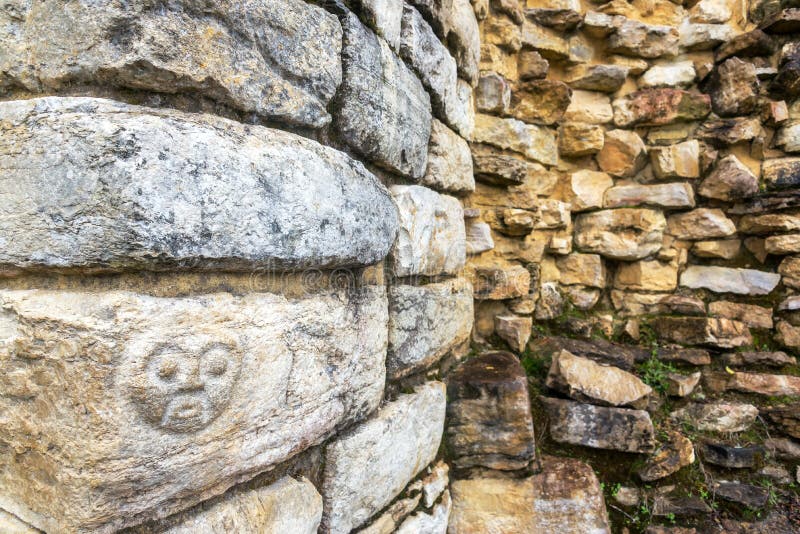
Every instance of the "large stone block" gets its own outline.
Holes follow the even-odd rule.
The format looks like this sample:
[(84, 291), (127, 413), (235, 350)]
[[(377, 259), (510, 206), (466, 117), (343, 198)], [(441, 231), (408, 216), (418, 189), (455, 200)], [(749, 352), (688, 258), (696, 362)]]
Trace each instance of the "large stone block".
[(335, 101), (334, 124), (346, 143), (359, 153), (391, 171), (419, 179), (426, 171), (428, 144), (431, 132), (431, 107), (430, 98), (418, 78), (391, 50), (387, 43), (365, 27), (353, 13), (341, 16), (344, 33), (343, 66), (344, 76)]
[(469, 143), (438, 120), (433, 120), (428, 156), (428, 165), (425, 175), (421, 180), (422, 184), (436, 189), (459, 193), (467, 193), (475, 190), (475, 183), (472, 156)]
[(242, 297), (221, 293), (179, 298), (155, 297), (121, 291), (95, 293), (35, 290), (2, 290), (0, 296), (2, 304), (0, 354), (0, 432), (6, 445), (0, 451), (0, 507), (49, 532), (107, 532), (181, 510), (225, 491), (229, 487), (283, 461), (369, 413), (382, 399), (387, 341), (388, 303), (383, 287), (365, 287), (352, 294), (342, 291), (292, 298), (258, 292)]
[(630, 261), (647, 257), (661, 249), (663, 240), (663, 233), (666, 227), (666, 220), (659, 210), (623, 208), (619, 209), (605, 210), (579, 215), (575, 223), (575, 244), (581, 251), (597, 253), (610, 258)]
[(323, 478), (323, 494), (325, 505), (322, 531), (336, 534), (349, 532), (360, 525), (391, 502), (414, 476), (435, 459), (441, 441), (445, 416), (445, 386), (440, 382), (431, 382), (417, 388), (413, 394), (405, 394), (381, 408), (372, 418), (342, 435), (325, 448), (326, 463)]
[(434, 363), (451, 350), (464, 343), (469, 337), (474, 319), (472, 285), (464, 279), (456, 279), (450, 281), (419, 286), (403, 285), (395, 285), (390, 288), (389, 335), (389, 351), (387, 359), (387, 372), (390, 378), (398, 378), (423, 369)]
[(0, 103), (0, 159), (3, 169), (0, 191), (5, 201), (0, 209), (0, 269), (11, 275), (17, 270), (49, 268), (107, 270), (131, 269), (220, 268), (232, 269), (354, 266), (378, 262), (387, 254), (396, 234), (397, 211), (387, 190), (363, 166), (345, 154), (292, 134), (204, 115), (132, 106), (102, 99), (53, 97)]
[(112, 1), (108, 2), (47, 0), (34, 4), (20, 0), (10, 0), (0, 13), (0, 89), (19, 87), (35, 92), (59, 90), (77, 84), (95, 84), (168, 93), (185, 93), (207, 97), (242, 111), (302, 126), (319, 127), (329, 123), (330, 117), (326, 109), (342, 78), (340, 57), (342, 30), (336, 18), (322, 9), (300, 0), (224, 0), (210, 3), (197, 0), (182, 0), (166, 3)]
[(390, 189), (400, 211), (400, 231), (392, 252), (394, 274), (397, 276), (455, 274), (462, 269), (466, 261), (466, 233), (462, 207), (457, 199), (440, 194), (421, 186), (396, 185)]
[(680, 277), (680, 286), (694, 289), (703, 288), (719, 293), (729, 293), (749, 295), (766, 295), (772, 292), (781, 280), (780, 274), (751, 269), (731, 268), (711, 266), (702, 266), (694, 265), (685, 270)]
[(558, 161), (557, 134), (552, 130), (542, 126), (530, 125), (518, 120), (501, 118), (483, 114), (476, 114), (473, 142), (484, 143), (503, 149), (513, 151), (524, 155), (528, 158), (547, 165), (556, 165)]

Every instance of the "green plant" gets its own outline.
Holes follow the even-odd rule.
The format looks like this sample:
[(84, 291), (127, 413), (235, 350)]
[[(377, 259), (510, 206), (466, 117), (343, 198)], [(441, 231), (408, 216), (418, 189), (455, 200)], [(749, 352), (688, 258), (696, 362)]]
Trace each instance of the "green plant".
[(639, 374), (643, 382), (644, 382), (658, 392), (662, 394), (666, 393), (668, 385), (668, 374), (673, 373), (677, 371), (675, 367), (653, 356), (639, 366)]

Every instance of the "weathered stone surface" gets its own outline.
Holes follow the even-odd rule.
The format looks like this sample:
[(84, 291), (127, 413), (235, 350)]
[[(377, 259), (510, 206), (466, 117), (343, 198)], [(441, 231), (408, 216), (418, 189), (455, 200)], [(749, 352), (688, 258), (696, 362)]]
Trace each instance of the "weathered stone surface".
[(430, 99), (422, 84), (413, 73), (391, 50), (385, 41), (377, 37), (362, 24), (353, 13), (341, 16), (344, 35), (342, 56), (344, 76), (335, 101), (334, 121), (337, 130), (348, 145), (377, 164), (395, 172), (417, 179), (425, 173), (427, 162), (427, 152), (431, 129), (431, 108)]
[(599, 254), (614, 259), (630, 261), (644, 258), (658, 251), (662, 247), (664, 229), (666, 228), (666, 222), (661, 212), (645, 209), (635, 209), (624, 208), (620, 209), (606, 210), (578, 215), (575, 221), (575, 243), (580, 250)]
[(704, 258), (715, 258), (731, 260), (737, 257), (741, 250), (741, 241), (736, 239), (730, 239), (726, 240), (721, 240), (699, 241), (695, 242), (692, 246), (691, 251), (693, 255)]
[(733, 38), (736, 34), (735, 30), (730, 26), (725, 24), (685, 23), (680, 26), (680, 46), (690, 51), (705, 50), (711, 50)]
[(452, 464), (458, 468), (485, 467), (492, 469), (513, 470), (525, 468), (534, 459), (535, 449), (532, 419), (528, 394), (527, 377), (516, 356), (507, 352), (489, 352), (467, 361), (452, 373), (448, 379), (447, 427), (445, 437)]
[(607, 51), (629, 56), (646, 58), (650, 59), (660, 57), (677, 55), (678, 51), (679, 35), (677, 29), (667, 26), (651, 25), (632, 20), (626, 20), (618, 25), (606, 41)]
[(532, 319), (529, 317), (522, 317), (511, 315), (507, 316), (495, 316), (495, 331), (499, 337), (505, 341), (514, 352), (521, 353), (524, 351), (530, 337), (532, 329)]
[(534, 7), (530, 8), (525, 11), (526, 16), (536, 22), (544, 26), (551, 27), (559, 31), (572, 31), (582, 20), (580, 3), (576, 0), (549, 0), (542, 2), (537, 2)]
[(760, 509), (766, 506), (770, 496), (770, 491), (768, 488), (740, 483), (723, 481), (717, 484), (714, 488), (714, 492), (716, 496), (728, 501), (743, 505), (752, 509)]
[(404, 4), (387, 0), (355, 0), (355, 4), (359, 9), (364, 21), (381, 37), (388, 43), (393, 50), (398, 50), (400, 39), (403, 10)]
[(491, 233), (491, 229), (489, 225), (484, 222), (472, 220), (466, 223), (466, 253), (469, 255), (475, 255), (493, 249), (495, 245)]
[(599, 165), (602, 170), (615, 176), (622, 177), (632, 176), (639, 172), (647, 163), (646, 148), (641, 138), (633, 131), (615, 129), (606, 132), (604, 145), (596, 157)]
[[(797, 402), (788, 405), (780, 406), (767, 410), (766, 413), (769, 420), (776, 424), (783, 432), (794, 438), (800, 439), (800, 416), (798, 410), (800, 406)], [(794, 455), (794, 448), (784, 444), (784, 455)], [(796, 447), (798, 444), (791, 443)]]
[(431, 137), (428, 154), (428, 163), (426, 172), (420, 181), (424, 185), (446, 191), (457, 193), (472, 192), (475, 188), (472, 157), (468, 142), (454, 132), (444, 124), (435, 119), (432, 123)]
[(619, 127), (629, 127), (637, 125), (663, 125), (677, 122), (692, 121), (705, 118), (711, 112), (711, 102), (709, 96), (679, 89), (667, 88), (652, 88), (638, 91), (630, 94), (613, 102), (615, 125)]
[[(655, 495), (652, 506), (652, 515), (658, 517), (663, 517), (704, 516), (713, 512), (704, 500), (697, 496), (688, 495), (684, 492), (679, 490), (666, 493), (660, 492)], [(671, 529), (665, 532), (668, 534), (685, 534), (685, 531), (679, 530), (676, 533)], [(664, 531), (656, 531), (657, 534), (661, 534)]]
[(714, 112), (723, 117), (749, 114), (754, 111), (758, 102), (759, 84), (755, 67), (752, 63), (744, 61), (736, 57), (732, 57), (716, 67), (711, 77), (708, 88)]
[(650, 323), (660, 337), (676, 343), (690, 345), (707, 345), (715, 347), (731, 348), (752, 344), (752, 337), (746, 325), (741, 322), (718, 318), (690, 317), (660, 317)]
[(29, 525), (20, 520), (15, 516), (4, 511), (5, 510), (0, 509), (0, 530), (6, 534), (40, 534), (40, 531), (33, 528)]
[[(384, 187), (362, 165), (342, 153), (289, 133), (258, 127), (249, 127), (222, 118), (133, 106), (92, 98), (46, 98), (7, 102), (1, 105), (0, 154), (4, 162), (4, 206), (0, 234), (6, 242), (0, 257), (0, 264), (8, 275), (20, 269), (81, 268), (116, 270), (127, 268), (225, 268), (239, 270), (257, 267), (282, 268), (370, 264), (382, 260), (396, 233), (396, 210)], [(54, 143), (67, 152), (54, 151)]]
[(692, 22), (701, 23), (725, 23), (731, 18), (732, 14), (730, 3), (726, 0), (702, 0), (694, 5), (689, 12), (689, 17)]
[(667, 373), (666, 378), (667, 388), (666, 392), (669, 396), (680, 397), (686, 397), (692, 394), (692, 393), (698, 384), (702, 376), (701, 372), (698, 371), (689, 375), (685, 375), (677, 373)]
[(505, 154), (498, 149), (485, 145), (472, 145), (473, 170), (475, 178), (478, 182), (494, 185), (517, 185), (523, 183), (534, 164), (527, 162), (521, 157)]
[(783, 260), (779, 266), (778, 271), (782, 276), (782, 281), (784, 285), (797, 289), (800, 289), (800, 256), (794, 256), (792, 257), (788, 257)]
[(661, 179), (670, 178), (696, 178), (700, 176), (700, 146), (699, 142), (695, 140), (691, 140), (666, 147), (657, 147), (651, 148), (649, 153), (654, 172), (656, 177)]
[(761, 30), (755, 30), (737, 35), (715, 50), (715, 62), (721, 62), (733, 56), (742, 57), (767, 56), (774, 52), (774, 43), (772, 39)]
[(609, 96), (602, 93), (578, 90), (572, 92), (572, 97), (564, 115), (564, 119), (571, 121), (593, 124), (605, 124), (613, 121), (613, 112)]
[(786, 152), (795, 153), (800, 151), (800, 122), (792, 122), (782, 127), (777, 133), (775, 141), (775, 145), (782, 148)]
[(617, 344), (600, 339), (594, 339), (590, 341), (557, 337), (544, 337), (531, 341), (529, 345), (531, 352), (546, 357), (553, 358), (563, 350), (566, 350), (573, 354), (593, 360), (602, 364), (612, 365), (627, 370), (633, 369), (635, 361), (646, 359), (649, 355), (649, 351), (633, 346)]
[(388, 376), (393, 380), (424, 369), (437, 361), (448, 352), (466, 341), (469, 337), (474, 316), (471, 284), (463, 279), (455, 279), (446, 282), (429, 284), (421, 286), (401, 285), (393, 285), (389, 292), (389, 349), (386, 363)]
[[(101, 6), (86, 0), (68, 5), (50, 0), (35, 7), (17, 1), (0, 15), (0, 46), (5, 52), (0, 60), (0, 88), (21, 87), (33, 92), (54, 91), (76, 84), (97, 84), (170, 93), (200, 94), (242, 111), (301, 126), (320, 127), (331, 121), (326, 108), (342, 78), (340, 55), (342, 30), (335, 17), (322, 9), (297, 0), (227, 0), (211, 6), (188, 0), (181, 1), (159, 10), (144, 4), (133, 6), (117, 3), (105, 3)], [(312, 33), (316, 38), (310, 42), (303, 37)], [(270, 28), (269, 32), (258, 31), (263, 27)]]
[(570, 102), (572, 92), (568, 86), (562, 82), (553, 80), (532, 80), (518, 84), (512, 92), (511, 109), (512, 114), (515, 118), (528, 123), (535, 123), (549, 125), (559, 122), (562, 118)]
[(551, 437), (555, 442), (628, 452), (652, 452), (655, 446), (653, 426), (647, 411), (595, 406), (566, 400), (551, 398), (542, 398), (549, 416)]
[[(11, 445), (0, 458), (0, 498), (5, 508), (45, 530), (110, 530), (175, 512), (220, 493), (232, 485), (286, 459), (373, 410), (382, 398), (386, 344), (387, 301), (383, 287), (365, 287), (352, 294), (340, 291), (294, 299), (259, 292), (241, 298), (224, 292), (195, 297), (163, 298), (118, 291), (91, 293), (34, 290), (2, 291), (4, 348), (0, 356), (4, 440)], [(27, 460), (14, 459), (16, 447), (26, 447), (36, 468)], [(35, 340), (59, 339), (57, 346)], [(143, 470), (147, 473), (148, 485), (140, 484)]]
[(800, 234), (788, 234), (786, 235), (770, 236), (765, 239), (765, 249), (768, 254), (785, 255), (797, 253), (800, 253)]
[(708, 404), (693, 403), (670, 414), (670, 419), (677, 423), (687, 424), (700, 431), (721, 432), (743, 432), (750, 428), (760, 413), (754, 405), (739, 403), (733, 403), (722, 401), (716, 401)]
[(719, 293), (731, 293), (749, 295), (765, 295), (771, 293), (779, 283), (781, 278), (779, 274), (750, 269), (744, 269), (694, 265), (687, 268), (682, 274), (680, 280), (681, 286), (695, 289), (704, 288)]
[(784, 438), (769, 438), (765, 440), (764, 445), (768, 452), (773, 456), (779, 459), (786, 460), (800, 460), (800, 444), (790, 439)]
[(687, 240), (698, 240), (728, 237), (736, 233), (736, 228), (733, 222), (725, 214), (722, 210), (710, 208), (699, 208), (692, 211), (673, 215), (667, 219), (667, 232), (678, 239)]
[(397, 534), (416, 534), (420, 533), (441, 534), (445, 534), (447, 530), (452, 503), (449, 491), (445, 491), (441, 501), (433, 509), (430, 514), (423, 511), (418, 512), (406, 518), (396, 531)]
[(622, 66), (601, 64), (599, 65), (587, 65), (583, 64), (570, 68), (566, 73), (565, 81), (574, 89), (612, 93), (616, 92), (624, 83), (628, 73), (628, 69)]
[(731, 201), (753, 196), (758, 193), (759, 187), (758, 179), (736, 156), (731, 154), (719, 160), (713, 170), (703, 181), (698, 190), (699, 194), (704, 197), (726, 201)]
[(638, 83), (640, 88), (655, 87), (688, 86), (693, 84), (696, 76), (694, 65), (692, 61), (681, 61), (663, 65), (656, 65), (650, 68), (639, 78)]
[(581, 285), (590, 287), (603, 288), (606, 286), (606, 270), (602, 259), (599, 255), (593, 254), (584, 254), (574, 253), (559, 258), (555, 261), (559, 272), (559, 282), (563, 285)]
[(504, 115), (507, 114), (510, 108), (511, 96), (511, 85), (505, 78), (494, 72), (486, 72), (480, 78), (476, 87), (475, 94), (476, 107), (478, 111), (484, 113)]
[(612, 187), (606, 191), (604, 207), (608, 208), (629, 207), (634, 207), (643, 205), (666, 208), (693, 208), (695, 204), (693, 188), (687, 182), (647, 185), (623, 185)]
[(448, 534), (476, 534), (480, 532), (503, 534), (530, 532), (534, 519), (533, 498), (536, 487), (533, 478), (517, 479), (495, 478), (476, 478), (463, 480), (454, 480), (451, 485), (453, 505), (448, 530)]
[(709, 365), (711, 362), (711, 355), (707, 350), (694, 348), (688, 348), (680, 346), (671, 346), (673, 347), (659, 348), (657, 352), (657, 356), (659, 360), (683, 363), (693, 365)]
[(728, 353), (723, 355), (722, 360), (727, 366), (756, 366), (761, 365), (775, 367), (782, 367), (788, 365), (796, 365), (796, 358), (780, 351), (773, 352), (742, 352)]
[(796, 43), (791, 41), (785, 45), (781, 52), (779, 59), (779, 67), (778, 72), (771, 84), (771, 90), (776, 93), (784, 95), (790, 99), (795, 98), (800, 92), (800, 49), (796, 48)]
[(523, 25), (522, 30), (522, 46), (536, 51), (544, 58), (551, 61), (562, 61), (568, 59), (570, 55), (569, 42), (562, 36), (564, 32), (558, 32), (552, 29), (541, 26), (532, 21), (526, 20)]
[(300, 534), (316, 534), (321, 520), (323, 509), (322, 499), (313, 484), (304, 478), (296, 479), (286, 476), (271, 485), (250, 491), (238, 491), (186, 518), (164, 530), (164, 534), (186, 534), (228, 532), (258, 532), (273, 533), (290, 532)]
[(774, 190), (791, 189), (800, 187), (800, 157), (794, 158), (782, 158), (765, 160), (762, 164), (762, 178), (766, 185), (767, 189)]
[(339, 436), (325, 448), (325, 468), (323, 478), (323, 494), (325, 502), (325, 513), (323, 517), (323, 531), (333, 533), (347, 533), (359, 526), (389, 503), (406, 485), (412, 478), (435, 459), (443, 431), (445, 415), (445, 386), (439, 382), (430, 382), (415, 389), (414, 393), (401, 395), (395, 400), (385, 405), (370, 419)]
[(640, 479), (646, 482), (651, 482), (668, 476), (675, 473), (685, 466), (690, 465), (695, 462), (695, 456), (693, 444), (690, 440), (678, 432), (673, 431), (667, 434), (667, 442), (661, 445), (647, 460), (642, 469), (637, 472)]
[(713, 316), (723, 317), (743, 322), (749, 326), (754, 328), (771, 329), (773, 326), (772, 313), (772, 309), (756, 305), (739, 303), (727, 301), (714, 301), (709, 304), (709, 314)]
[(559, 127), (558, 138), (559, 151), (562, 156), (571, 157), (578, 157), (593, 154), (599, 151), (603, 148), (605, 135), (602, 127), (597, 125), (585, 123), (573, 122), (565, 122)]
[(786, 321), (779, 321), (776, 327), (777, 331), (775, 338), (782, 346), (800, 352), (800, 327), (792, 324)]
[(758, 118), (741, 117), (736, 118), (731, 118), (711, 120), (703, 122), (694, 134), (697, 138), (719, 148), (738, 143), (755, 140), (764, 136), (764, 131)]
[[(477, 82), (479, 71), (478, 67), (481, 53), (481, 47), (479, 27), (470, 0), (453, 0), (453, 8), (446, 40), (449, 47), (457, 63), (459, 76), (473, 85)], [(429, 2), (428, 0), (422, 0), (423, 2), (445, 5), (449, 0)], [(417, 4), (421, 2), (416, 0)]]
[(466, 237), (462, 207), (457, 199), (440, 194), (421, 186), (396, 185), (391, 187), (391, 192), (399, 209), (400, 230), (392, 251), (392, 266), (395, 276), (455, 274), (463, 268), (466, 260)]
[(486, 144), (520, 153), (531, 159), (547, 165), (555, 165), (558, 161), (556, 136), (554, 132), (541, 126), (529, 125), (514, 119), (505, 119), (477, 113), (475, 121), (475, 130), (473, 134), (473, 141)]
[(482, 268), (476, 269), (473, 278), (474, 297), (479, 300), (501, 300), (524, 296), (529, 293), (531, 281), (530, 271), (521, 266), (514, 266), (505, 269), (501, 268)]
[(614, 185), (613, 179), (606, 173), (588, 170), (581, 170), (571, 174), (568, 182), (566, 195), (569, 202), (571, 211), (575, 212), (580, 211), (584, 211), (603, 207), (605, 192)]
[(718, 379), (724, 378), (724, 391), (730, 390), (772, 396), (800, 396), (800, 377), (788, 375), (778, 375), (735, 371), (733, 374), (728, 373), (726, 376), (719, 375)]
[(729, 468), (754, 468), (757, 462), (764, 458), (764, 450), (760, 447), (733, 447), (721, 444), (707, 443), (703, 443), (700, 447), (704, 461), (716, 465)]
[(614, 279), (614, 287), (618, 289), (638, 291), (674, 291), (678, 284), (678, 265), (674, 263), (667, 263), (656, 260), (643, 260), (638, 262), (622, 263), (618, 266)]
[(646, 397), (652, 393), (652, 389), (634, 375), (616, 367), (599, 364), (590, 359), (576, 356), (565, 350), (563, 350), (553, 358), (546, 382), (547, 387), (565, 394), (574, 399), (580, 401), (611, 406), (635, 406), (640, 408), (646, 406)]

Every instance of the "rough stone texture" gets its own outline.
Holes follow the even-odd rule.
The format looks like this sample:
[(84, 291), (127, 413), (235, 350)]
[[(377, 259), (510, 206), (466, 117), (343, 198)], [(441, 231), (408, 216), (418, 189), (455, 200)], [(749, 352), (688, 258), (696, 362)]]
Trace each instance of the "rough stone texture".
[(630, 207), (645, 205), (666, 208), (690, 208), (695, 207), (694, 192), (690, 184), (682, 182), (676, 183), (648, 185), (623, 185), (612, 187), (605, 192), (604, 208)]
[(778, 396), (782, 395), (791, 396), (800, 396), (800, 377), (788, 375), (776, 375), (757, 373), (734, 372), (727, 377), (725, 389), (771, 396)]
[(518, 84), (512, 92), (511, 109), (512, 114), (515, 118), (528, 123), (535, 123), (549, 125), (559, 122), (562, 118), (570, 102), (572, 92), (568, 86), (562, 82), (549, 80), (533, 80)]
[(747, 507), (751, 509), (760, 509), (765, 507), (770, 497), (770, 489), (753, 485), (728, 482), (719, 482), (714, 489), (715, 495), (721, 498)]
[(564, 122), (559, 128), (558, 135), (559, 151), (562, 156), (569, 157), (578, 157), (593, 154), (598, 152), (604, 147), (604, 129), (600, 126), (592, 124), (572, 122)]
[(322, 9), (299, 0), (227, 0), (210, 4), (194, 0), (181, 0), (159, 8), (145, 3), (106, 2), (101, 5), (87, 0), (66, 4), (56, 0), (48, 0), (32, 5), (28, 2), (13, 0), (0, 14), (0, 46), (5, 52), (0, 60), (0, 88), (21, 87), (33, 92), (47, 92), (66, 88), (74, 84), (105, 85), (170, 93), (189, 93), (207, 97), (242, 111), (301, 126), (320, 127), (331, 121), (326, 108), (343, 77), (340, 59), (342, 30), (335, 17)]
[(33, 528), (29, 525), (23, 522), (16, 517), (0, 509), (0, 531), (6, 534), (40, 534), (40, 531)]
[(572, 97), (563, 117), (567, 120), (592, 124), (605, 124), (613, 121), (613, 112), (609, 96), (601, 93), (579, 90), (572, 91)]
[(408, 67), (394, 55), (386, 42), (369, 31), (352, 13), (340, 17), (344, 34), (342, 59), (344, 76), (335, 101), (334, 124), (346, 143), (356, 151), (382, 167), (412, 178), (420, 178), (426, 171), (428, 143), (431, 133), (431, 108), (430, 99), (422, 84)]
[(754, 405), (739, 403), (731, 403), (723, 401), (718, 401), (706, 404), (693, 403), (670, 414), (670, 419), (677, 422), (688, 424), (699, 431), (722, 432), (744, 432), (752, 426), (759, 414), (758, 410)]
[(726, 201), (731, 201), (753, 196), (758, 192), (759, 188), (758, 178), (734, 155), (728, 155), (717, 162), (715, 168), (703, 181), (698, 190), (699, 195), (709, 198)]
[(762, 365), (774, 367), (780, 367), (788, 365), (796, 365), (796, 358), (788, 355), (785, 352), (777, 351), (775, 352), (744, 352), (728, 353), (723, 355), (722, 360), (727, 366), (749, 366)]
[(764, 136), (764, 131), (759, 120), (755, 118), (749, 118), (741, 117), (739, 118), (731, 118), (710, 120), (703, 122), (695, 133), (697, 138), (707, 142), (712, 145), (719, 148), (746, 141), (751, 141), (760, 138)]
[(255, 490), (237, 493), (226, 497), (221, 501), (166, 529), (164, 534), (212, 534), (224, 532), (260, 532), (266, 534), (296, 533), (301, 534), (316, 534), (321, 520), (323, 509), (322, 498), (312, 483), (303, 478), (296, 480), (290, 477), (284, 477), (271, 485)]
[(248, 126), (210, 116), (131, 106), (101, 99), (53, 97), (0, 103), (0, 154), (4, 169), (2, 218), (0, 236), (5, 244), (0, 255), (0, 266), (9, 275), (19, 270), (49, 268), (118, 270), (128, 268), (162, 269), (187, 267), (236, 269), (353, 266), (379, 262), (386, 254), (396, 234), (396, 210), (387, 191), (364, 167), (344, 154), (295, 135), (262, 127)]
[(692, 394), (699, 383), (702, 376), (700, 371), (687, 375), (676, 373), (669, 373), (666, 375), (667, 389), (666, 391), (667, 395), (677, 397), (686, 397)]
[(693, 444), (690, 440), (678, 432), (670, 432), (667, 437), (667, 442), (659, 447), (647, 460), (642, 469), (638, 471), (639, 478), (646, 482), (651, 482), (668, 476), (675, 473), (685, 466), (690, 465), (695, 462), (695, 456)]
[(656, 260), (644, 260), (639, 262), (623, 263), (618, 266), (614, 279), (614, 288), (637, 291), (674, 291), (678, 284), (678, 266), (674, 263), (666, 263)]
[(580, 250), (599, 254), (610, 258), (629, 261), (644, 258), (661, 249), (666, 222), (661, 212), (651, 210), (622, 208), (624, 209), (605, 210), (579, 215), (575, 222), (575, 243)]
[(419, 534), (423, 533), (436, 534), (446, 534), (448, 526), (452, 503), (449, 491), (445, 491), (440, 503), (435, 506), (430, 514), (422, 511), (416, 513), (406, 518), (396, 531), (397, 534)]
[(529, 346), (532, 353), (552, 358), (563, 350), (566, 350), (573, 354), (594, 360), (599, 363), (612, 365), (627, 370), (632, 370), (635, 361), (647, 359), (650, 355), (647, 350), (631, 346), (613, 343), (600, 339), (595, 339), (591, 341), (556, 337), (544, 337), (531, 341)]
[(765, 160), (762, 164), (762, 177), (768, 189), (775, 190), (790, 189), (800, 187), (800, 158), (780, 158)]
[(652, 148), (649, 153), (655, 176), (660, 179), (671, 178), (696, 178), (700, 176), (700, 145), (698, 141), (692, 140), (665, 147)]
[(647, 163), (646, 154), (646, 148), (643, 141), (635, 132), (623, 130), (610, 130), (605, 133), (604, 145), (597, 156), (598, 164), (603, 171), (618, 177), (627, 177), (632, 176), (639, 172)]
[(697, 289), (704, 288), (719, 293), (731, 293), (749, 295), (766, 295), (772, 292), (779, 283), (781, 278), (779, 274), (750, 269), (742, 269), (722, 267), (700, 266), (695, 265), (688, 268), (683, 272), (680, 278), (681, 286)]
[(354, 0), (361, 13), (366, 23), (396, 51), (399, 47), (403, 10), (404, 4), (387, 0)]
[(664, 65), (657, 65), (649, 68), (639, 79), (639, 87), (643, 88), (650, 87), (689, 86), (694, 82), (696, 74), (694, 64), (690, 61), (681, 61)]
[(652, 452), (654, 448), (654, 429), (647, 411), (603, 407), (552, 398), (542, 398), (549, 416), (551, 437), (555, 442), (628, 452)]
[(524, 296), (529, 293), (531, 281), (531, 274), (526, 268), (517, 265), (505, 269), (501, 268), (482, 268), (476, 269), (473, 278), (474, 297), (479, 300), (501, 300)]
[(557, 259), (556, 264), (559, 271), (559, 282), (564, 285), (582, 285), (591, 287), (602, 288), (606, 287), (606, 271), (604, 263), (601, 257), (596, 254), (584, 254), (574, 253)]
[(517, 353), (523, 353), (526, 347), (532, 331), (532, 319), (529, 317), (521, 317), (514, 315), (506, 316), (495, 316), (495, 332), (500, 338), (504, 340), (513, 351)]
[(616, 367), (599, 364), (587, 358), (576, 356), (563, 349), (559, 354), (554, 357), (546, 381), (547, 387), (563, 393), (576, 400), (611, 406), (635, 406), (640, 408), (646, 406), (646, 397), (652, 393), (652, 389), (634, 375)]
[[(260, 292), (241, 297), (225, 293), (179, 298), (161, 298), (120, 291), (89, 293), (36, 290), (2, 290), (4, 348), (0, 356), (4, 440), (11, 445), (0, 457), (0, 505), (40, 528), (55, 531), (95, 530), (103, 532), (173, 513), (220, 493), (228, 487), (292, 456), (373, 410), (382, 398), (386, 344), (387, 301), (384, 288), (366, 287), (350, 295), (343, 291), (294, 299)], [(18, 458), (13, 451), (20, 446), (30, 451), (25, 459)]]
[(614, 185), (613, 178), (606, 173), (588, 170), (582, 170), (571, 174), (566, 195), (570, 204), (570, 208), (572, 212), (586, 211), (603, 207), (605, 192)]
[(767, 237), (764, 244), (767, 253), (777, 255), (785, 255), (797, 253), (800, 253), (800, 234), (791, 234), (787, 235), (780, 235)]
[(535, 449), (532, 418), (526, 376), (516, 356), (506, 352), (490, 352), (469, 360), (448, 377), (447, 429), (444, 435), (453, 465), (458, 468), (482, 466), (492, 469), (507, 470), (524, 469), (534, 459)]
[(455, 279), (450, 281), (419, 286), (401, 285), (392, 286), (389, 291), (389, 349), (386, 363), (388, 376), (393, 380), (429, 367), (443, 356), (466, 341), (469, 337), (473, 321), (473, 308), (472, 285), (464, 279)]
[(462, 208), (457, 199), (445, 195), (441, 195), (425, 187), (396, 185), (390, 189), (399, 209), (400, 227), (397, 239), (392, 250), (392, 266), (395, 276), (454, 274), (460, 271), (466, 260), (466, 234)]
[(758, 328), (769, 329), (773, 328), (772, 309), (750, 304), (744, 304), (727, 301), (714, 301), (709, 304), (709, 314), (713, 316), (718, 316), (730, 319), (741, 321), (754, 328)]
[(529, 125), (514, 119), (504, 119), (477, 113), (475, 121), (475, 129), (472, 140), (475, 142), (484, 143), (500, 148), (520, 153), (531, 159), (547, 165), (554, 165), (558, 162), (556, 136), (554, 132), (541, 126)]
[(732, 57), (716, 67), (711, 77), (708, 90), (711, 98), (712, 107), (715, 113), (722, 117), (741, 115), (746, 115), (754, 111), (758, 102), (759, 84), (754, 64)]
[[(797, 402), (788, 405), (776, 407), (767, 411), (768, 418), (780, 428), (785, 433), (794, 438), (800, 439), (800, 417), (798, 417), (798, 409), (800, 406)], [(794, 454), (794, 447), (790, 450), (784, 450), (784, 454)], [(789, 447), (784, 446), (785, 449)]]
[(428, 163), (426, 172), (420, 181), (423, 185), (445, 191), (456, 193), (465, 193), (473, 191), (475, 187), (472, 157), (468, 142), (438, 120), (434, 120), (432, 124), (431, 136), (428, 154)]
[(617, 127), (629, 127), (641, 125), (648, 125), (653, 126), (671, 124), (676, 122), (691, 121), (705, 118), (711, 112), (711, 102), (709, 96), (679, 89), (667, 88), (652, 88), (635, 92), (613, 102), (614, 114), (614, 122)]
[(614, 32), (608, 38), (606, 45), (608, 51), (624, 55), (651, 59), (666, 56), (675, 56), (678, 52), (679, 35), (676, 29), (668, 26), (650, 25), (631, 20), (626, 20), (615, 28)]
[(628, 68), (616, 65), (587, 65), (583, 64), (569, 69), (566, 73), (566, 81), (572, 88), (590, 91), (596, 91), (610, 93), (616, 92), (624, 83), (628, 73)]
[(692, 211), (670, 216), (667, 221), (667, 229), (668, 233), (678, 239), (689, 240), (700, 240), (712, 238), (722, 238), (731, 236), (736, 232), (736, 228), (732, 220), (728, 218), (722, 210), (709, 208), (699, 208)]
[(445, 386), (439, 382), (430, 382), (417, 388), (413, 394), (405, 394), (384, 406), (366, 422), (339, 436), (325, 448), (325, 468), (323, 478), (323, 491), (325, 506), (322, 531), (332, 533), (347, 533), (359, 526), (389, 503), (406, 485), (412, 478), (435, 459), (443, 432), (445, 413)]
[(705, 345), (723, 348), (732, 348), (750, 345), (752, 341), (752, 337), (747, 327), (744, 323), (727, 319), (696, 317), (660, 317), (650, 323), (660, 338), (669, 340), (676, 343), (687, 345)]
[(756, 463), (763, 460), (764, 452), (761, 447), (733, 447), (721, 444), (707, 443), (703, 443), (700, 447), (702, 457), (705, 462), (724, 467), (738, 469), (755, 467)]

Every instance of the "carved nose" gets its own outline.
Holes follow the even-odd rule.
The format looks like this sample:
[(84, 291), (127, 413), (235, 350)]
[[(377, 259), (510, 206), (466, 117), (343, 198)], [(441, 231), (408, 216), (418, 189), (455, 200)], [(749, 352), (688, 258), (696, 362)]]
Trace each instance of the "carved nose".
[(203, 383), (200, 378), (200, 369), (199, 362), (195, 360), (189, 368), (187, 373), (179, 383), (179, 391), (191, 391), (203, 389)]

